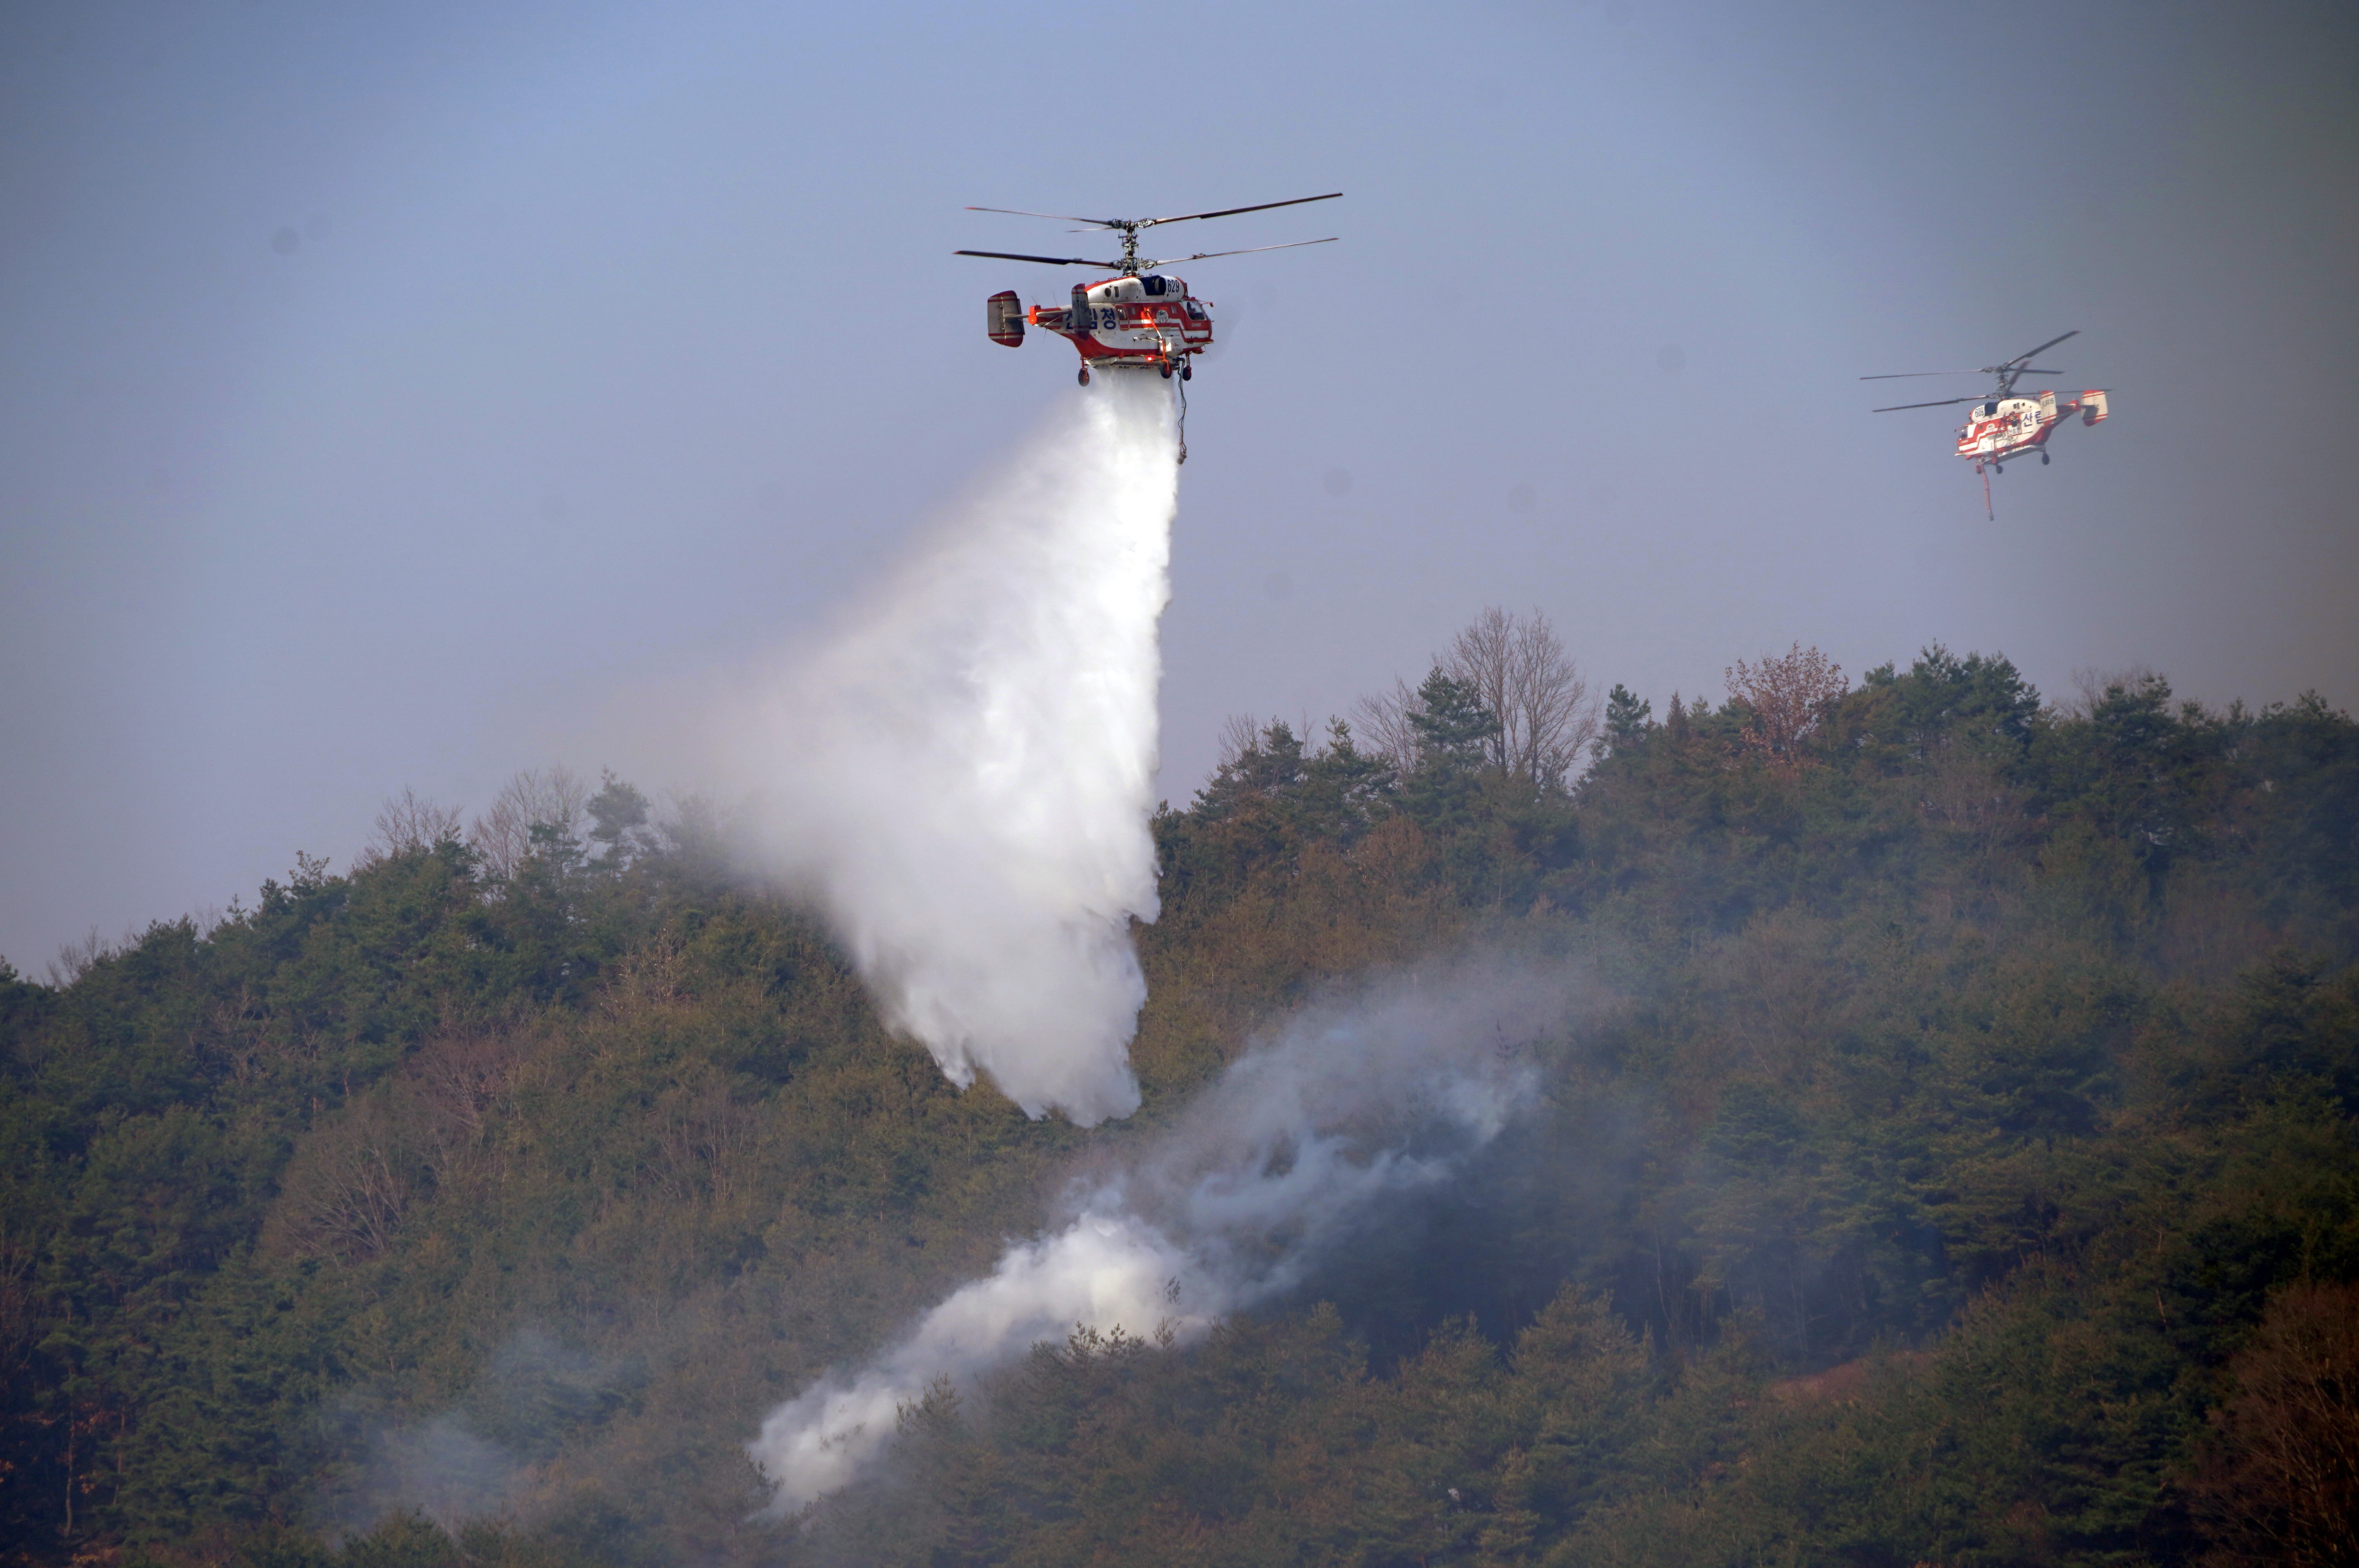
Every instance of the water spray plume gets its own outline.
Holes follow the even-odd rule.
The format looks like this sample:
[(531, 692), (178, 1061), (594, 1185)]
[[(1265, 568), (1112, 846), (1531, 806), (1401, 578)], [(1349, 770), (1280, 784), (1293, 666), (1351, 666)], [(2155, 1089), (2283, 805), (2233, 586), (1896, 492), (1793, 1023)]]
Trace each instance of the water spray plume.
[(891, 1025), (920, 1041), (961, 1087), (981, 1072), (1032, 1116), (1058, 1108), (1082, 1126), (1130, 1113), (1139, 1102), (1126, 1052), (1146, 992), (1127, 925), (1158, 912), (1149, 815), (1158, 752), (1158, 619), (1166, 601), (1177, 453), (1169, 390), (1155, 378), (1112, 375), (1089, 390), (828, 642), (777, 679), (729, 749), (760, 788), (751, 847), (765, 867), (815, 893)]
[(749, 1452), (777, 1487), (773, 1509), (788, 1513), (855, 1479), (893, 1438), (901, 1409), (916, 1405), (936, 1378), (962, 1379), (1017, 1358), (1034, 1344), (1083, 1328), (1190, 1339), (1223, 1316), (1299, 1285), (1390, 1197), (1444, 1183), (1503, 1130), (1538, 1086), (1530, 1048), (1564, 1024), (1569, 985), (1481, 966), (1423, 983), (1404, 982), (1358, 1004), (1309, 1013), (1271, 1046), (1248, 1055), (1132, 1162), (1076, 1184), (1061, 1227), (1006, 1249), (993, 1272), (953, 1292), (865, 1367), (823, 1379), (769, 1415)]

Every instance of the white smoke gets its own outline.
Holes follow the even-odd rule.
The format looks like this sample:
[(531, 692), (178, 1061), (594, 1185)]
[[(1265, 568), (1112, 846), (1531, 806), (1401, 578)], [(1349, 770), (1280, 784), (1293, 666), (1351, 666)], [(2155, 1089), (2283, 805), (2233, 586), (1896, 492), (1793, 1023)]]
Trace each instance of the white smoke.
[(967, 1087), (979, 1068), (1031, 1116), (1059, 1108), (1082, 1126), (1130, 1113), (1139, 1102), (1126, 1052), (1146, 992), (1127, 923), (1158, 913), (1149, 816), (1158, 752), (1158, 618), (1167, 600), (1169, 527), (1176, 503), (1176, 440), (1169, 387), (1152, 376), (1107, 374), (822, 647), (779, 677), (730, 745), (737, 768), (761, 782), (755, 850), (768, 868), (815, 891), (890, 1024), (926, 1044), (953, 1083)]
[(770, 1414), (750, 1451), (764, 1472), (780, 1485), (774, 1506), (788, 1511), (849, 1483), (895, 1433), (900, 1407), (916, 1402), (933, 1378), (1003, 1364), (1043, 1339), (1061, 1338), (1079, 1323), (1099, 1327), (1153, 1325), (1170, 1316), (1164, 1288), (1184, 1267), (1184, 1259), (1168, 1240), (1130, 1217), (1089, 1213), (1054, 1237), (1009, 1248), (992, 1275), (964, 1287), (929, 1312), (900, 1343), (849, 1379), (822, 1381)]
[(933, 1379), (971, 1377), (1081, 1327), (1192, 1336), (1223, 1315), (1293, 1287), (1386, 1196), (1443, 1182), (1503, 1130), (1538, 1084), (1530, 1048), (1564, 1023), (1568, 989), (1485, 967), (1427, 983), (1403, 982), (1361, 1005), (1309, 1015), (1272, 1045), (1239, 1060), (1186, 1115), (1125, 1167), (1080, 1185), (1070, 1221), (1051, 1235), (1009, 1246), (991, 1275), (961, 1287), (865, 1368), (823, 1379), (771, 1413), (748, 1452), (777, 1487), (773, 1509), (788, 1513), (853, 1480), (895, 1434), (899, 1408), (918, 1402)]

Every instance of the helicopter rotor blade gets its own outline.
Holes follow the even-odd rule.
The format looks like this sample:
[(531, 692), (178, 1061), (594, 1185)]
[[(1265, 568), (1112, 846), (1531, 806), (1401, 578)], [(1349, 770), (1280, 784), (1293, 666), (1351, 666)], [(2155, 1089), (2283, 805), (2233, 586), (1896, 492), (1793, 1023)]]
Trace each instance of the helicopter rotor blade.
[(961, 250), (951, 253), (955, 254), (997, 259), (1005, 259), (1060, 265), (1081, 265), (1108, 270), (1119, 271), (1124, 264), (1117, 262), (1102, 261), (1084, 258), (1061, 258), (1009, 253), (994, 253), (973, 250)]
[(1051, 214), (1024, 211), (970, 206), (964, 210), (1014, 215), (1027, 216), (1083, 223), (1098, 229), (1117, 228), (1124, 226), (1124, 221), (1097, 220), (1071, 215)]
[(1138, 226), (1142, 228), (1163, 223), (1214, 218), (1339, 198), (1343, 193), (1340, 191), (1322, 195), (1212, 211), (1149, 219), (1138, 221)]
[(2074, 330), (2049, 341), (2007, 362), (2009, 367), (2027, 362), (2037, 355), (2073, 336), (2079, 335), (2079, 330)]
[(1864, 376), (1858, 378), (1863, 380), (1880, 379), (1895, 379), (1956, 374), (1977, 374), (1989, 373), (1987, 370), (1977, 369), (1944, 372), (1922, 373), (1892, 373), (1885, 374)]
[(1331, 236), (1322, 239), (1214, 253), (1201, 253), (1191, 255), (1139, 263), (1143, 271), (1204, 259), (1288, 248), (1335, 242), (1340, 237)]
[(1935, 406), (1946, 406), (1959, 404), (1978, 402), (1984, 399), (1978, 397), (1962, 397), (1919, 404), (1889, 406), (1872, 410), (1872, 412), (1887, 412)]

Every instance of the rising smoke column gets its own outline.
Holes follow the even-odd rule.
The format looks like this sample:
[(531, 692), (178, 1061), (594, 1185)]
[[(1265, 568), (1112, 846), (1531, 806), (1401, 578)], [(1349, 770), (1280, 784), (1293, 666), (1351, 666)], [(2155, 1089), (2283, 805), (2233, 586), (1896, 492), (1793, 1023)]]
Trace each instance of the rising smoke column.
[(1240, 1059), (1180, 1120), (1124, 1167), (1079, 1185), (1061, 1227), (1006, 1249), (993, 1272), (953, 1292), (865, 1367), (828, 1376), (772, 1412), (748, 1452), (777, 1487), (772, 1509), (788, 1513), (853, 1480), (895, 1434), (898, 1408), (916, 1403), (936, 1377), (961, 1379), (1013, 1360), (1042, 1339), (1061, 1339), (1077, 1326), (1191, 1337), (1223, 1316), (1291, 1288), (1389, 1196), (1445, 1182), (1501, 1131), (1538, 1087), (1533, 1047), (1564, 1024), (1571, 988), (1481, 965), (1423, 983), (1403, 982), (1352, 1006), (1313, 1011), (1269, 1046)]
[(1166, 603), (1178, 452), (1169, 388), (1154, 376), (1104, 375), (831, 640), (780, 676), (731, 750), (762, 784), (755, 844), (766, 865), (815, 892), (891, 1025), (926, 1044), (952, 1082), (965, 1087), (980, 1069), (1031, 1116), (1059, 1108), (1082, 1126), (1130, 1113), (1139, 1102), (1126, 1052), (1146, 992), (1127, 923), (1158, 913), (1149, 816), (1158, 752), (1158, 618)]

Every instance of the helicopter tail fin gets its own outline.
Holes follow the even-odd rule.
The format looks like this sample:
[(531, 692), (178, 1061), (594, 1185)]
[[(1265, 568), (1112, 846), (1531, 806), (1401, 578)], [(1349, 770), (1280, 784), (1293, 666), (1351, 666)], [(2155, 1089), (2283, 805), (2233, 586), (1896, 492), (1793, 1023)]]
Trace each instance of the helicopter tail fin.
[(987, 332), (993, 341), (1009, 347), (1020, 347), (1024, 339), (1025, 315), (1019, 297), (1014, 290), (1004, 290), (991, 297), (987, 302)]
[(2105, 420), (2109, 414), (2107, 393), (2101, 389), (2093, 389), (2082, 392), (2077, 400), (2084, 425), (2093, 426)]

